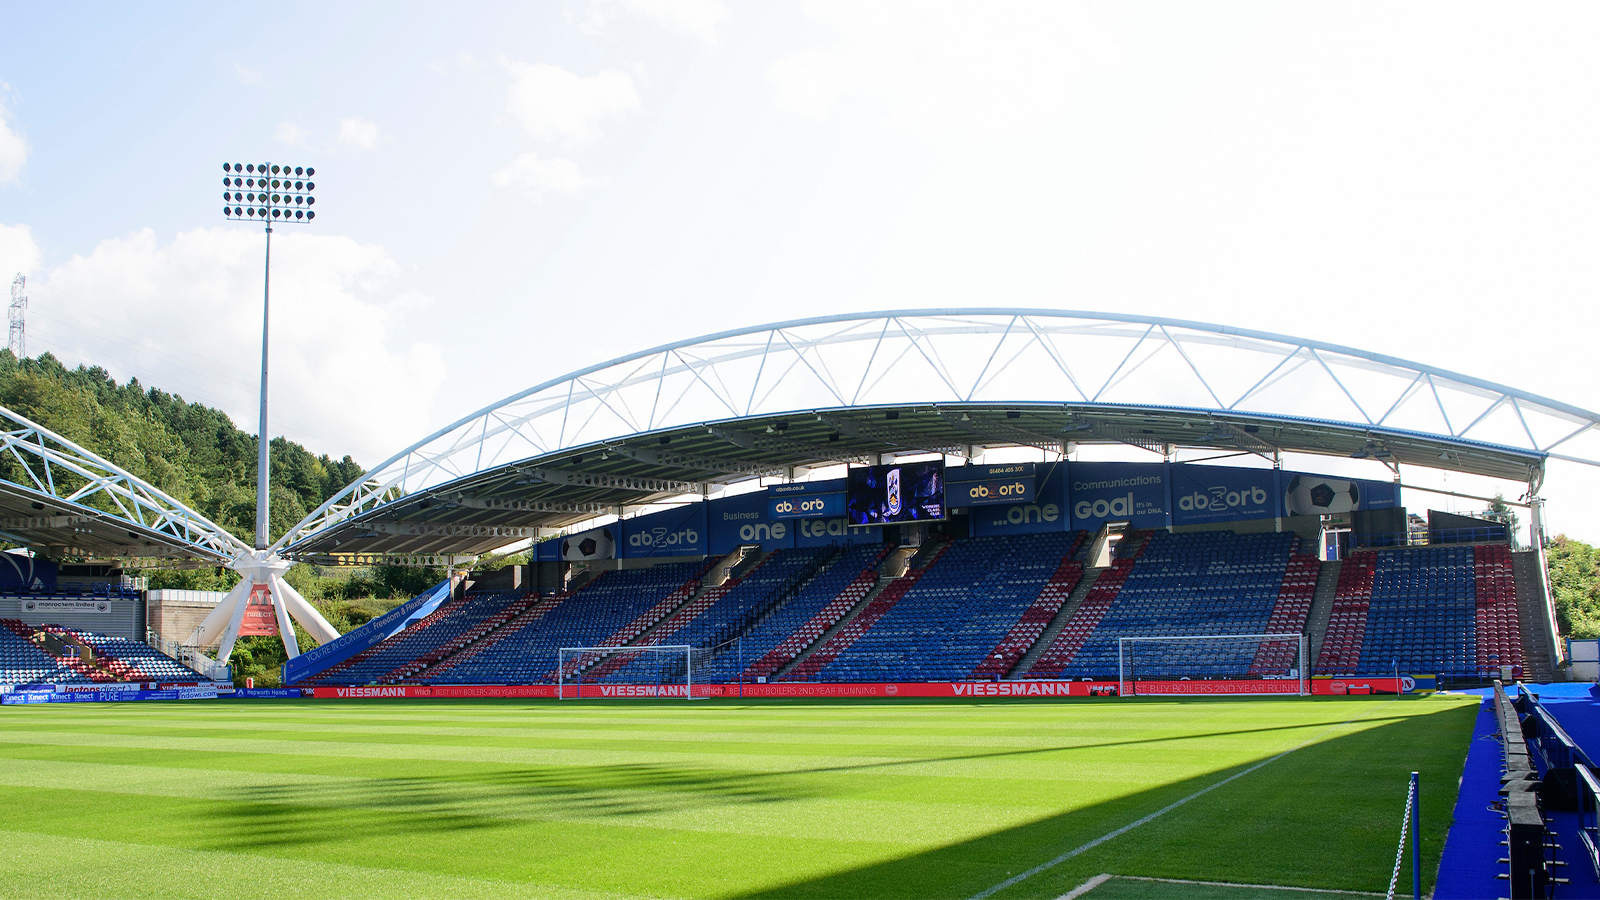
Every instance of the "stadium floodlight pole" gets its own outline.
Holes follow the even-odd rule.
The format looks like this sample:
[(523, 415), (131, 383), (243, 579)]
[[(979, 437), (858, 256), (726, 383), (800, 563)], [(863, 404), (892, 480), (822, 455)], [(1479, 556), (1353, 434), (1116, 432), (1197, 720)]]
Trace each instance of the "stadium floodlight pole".
[(270, 303), (270, 242), (274, 225), (280, 222), (309, 223), (314, 217), (314, 169), (270, 164), (224, 163), (224, 217), (231, 221), (261, 221), (265, 228), (266, 248), (263, 294), (263, 319), (258, 462), (256, 534), (253, 551), (238, 553), (229, 566), (244, 576), (192, 634), (195, 647), (217, 642), (217, 661), (227, 663), (243, 625), (245, 610), (263, 593), (273, 609), (277, 631), (289, 660), (299, 657), (299, 646), (293, 623), (298, 622), (320, 645), (339, 636), (339, 632), (282, 578), (293, 563), (279, 556), (271, 547), (269, 538), (270, 436), (268, 425), (268, 382)]
[(256, 532), (255, 549), (261, 552), (269, 548), (270, 438), (268, 428), (268, 382), (270, 303), (270, 241), (276, 221), (306, 223), (313, 219), (314, 168), (282, 166), (268, 163), (258, 164), (224, 163), (224, 217), (232, 221), (260, 221), (264, 224), (266, 242), (264, 272), (262, 353), (261, 363)]

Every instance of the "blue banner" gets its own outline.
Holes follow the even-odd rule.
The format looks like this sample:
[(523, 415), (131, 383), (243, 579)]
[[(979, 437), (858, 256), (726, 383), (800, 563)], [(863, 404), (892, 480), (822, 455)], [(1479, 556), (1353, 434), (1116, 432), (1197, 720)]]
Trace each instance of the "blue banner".
[(1173, 501), (1172, 519), (1174, 525), (1194, 525), (1276, 517), (1278, 513), (1277, 474), (1274, 470), (1215, 466), (1174, 464), (1170, 466)]
[(946, 469), (946, 497), (948, 505), (955, 507), (969, 507), (987, 505), (1032, 503), (1035, 498), (1035, 463), (1014, 463), (990, 465), (971, 465)]
[[(1034, 474), (1036, 489), (1032, 500), (972, 508), (970, 514), (974, 535), (1020, 534), (1068, 530), (1069, 522), (1066, 500), (1066, 465), (1061, 463), (1037, 464)], [(956, 497), (969, 484), (956, 484), (953, 477), (947, 485), (947, 496)], [(952, 473), (960, 469), (946, 469)]]
[(851, 526), (843, 516), (828, 518), (812, 518), (800, 519), (790, 523), (793, 527), (793, 542), (795, 547), (806, 547), (868, 543), (880, 543), (882, 539), (882, 526)]
[(1167, 504), (1166, 463), (1109, 463), (1069, 463), (1069, 496), (1072, 528), (1097, 532), (1107, 521), (1124, 521), (1139, 529), (1165, 528), (1168, 524)]
[(622, 538), (618, 556), (624, 558), (637, 558), (683, 556), (705, 556), (707, 552), (706, 508), (704, 503), (697, 502), (681, 507), (625, 520), (620, 523)]
[(0, 705), (19, 705), (49, 703), (108, 702), (122, 702), (156, 700), (218, 699), (218, 690), (213, 684), (202, 687), (179, 688), (164, 690), (90, 690), (65, 692), (51, 691), (22, 691), (0, 695)]
[(311, 696), (311, 689), (289, 688), (237, 688), (228, 696), (232, 698), (245, 699), (298, 699)]
[(538, 542), (535, 546), (534, 562), (556, 562), (561, 560), (561, 538), (557, 537)]
[(793, 546), (793, 523), (770, 520), (768, 512), (768, 496), (764, 490), (713, 500), (707, 503), (707, 527), (710, 555), (718, 556), (725, 555), (741, 544), (759, 544), (765, 550), (787, 549)]
[(282, 682), (288, 684), (321, 671), (381, 642), (412, 614), (428, 603), (440, 599), (440, 595), (448, 597), (451, 590), (451, 583), (447, 579), (432, 589), (416, 597), (325, 644), (302, 653), (282, 666)]

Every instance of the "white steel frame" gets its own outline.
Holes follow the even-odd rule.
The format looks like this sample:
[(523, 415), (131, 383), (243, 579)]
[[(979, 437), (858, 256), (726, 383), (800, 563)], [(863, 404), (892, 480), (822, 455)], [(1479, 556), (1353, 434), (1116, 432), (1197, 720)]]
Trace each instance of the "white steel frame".
[[(227, 565), (249, 548), (241, 540), (174, 498), (113, 463), (13, 411), (0, 406), (0, 452), (18, 462), (30, 481), (22, 486), (60, 502), (79, 507), (85, 516), (136, 526), (163, 537), (168, 545), (198, 558)], [(93, 508), (87, 504), (97, 497), (106, 499), (116, 512)], [(64, 482), (82, 480), (77, 486), (69, 487)]]
[[(270, 549), (277, 552), (316, 532), (405, 496), (512, 463), (650, 432), (751, 416), (901, 404), (1020, 403), (1167, 407), (1195, 411), (1315, 419), (1382, 433), (1407, 433), (1464, 444), (1479, 443), (1600, 467), (1600, 414), (1464, 374), (1330, 343), (1198, 322), (1100, 312), (1038, 309), (922, 309), (821, 317), (729, 331), (652, 348), (537, 384), (460, 419), (374, 467), (292, 528)], [(1532, 495), (1543, 466), (1529, 474)]]
[[(690, 645), (625, 645), (621, 646), (567, 647), (558, 648), (558, 700), (568, 699), (565, 693), (565, 686), (567, 682), (565, 661), (567, 654), (603, 653), (609, 656), (621, 653), (642, 653), (659, 652), (671, 655), (681, 652), (685, 660), (685, 691), (682, 699), (694, 700), (707, 698), (694, 696), (692, 674), (694, 648)], [(574, 672), (574, 684), (577, 689), (572, 699), (581, 699), (582, 668)], [(657, 694), (658, 699), (681, 699), (672, 694)]]
[[(1134, 662), (1131, 650), (1125, 654), (1125, 645), (1134, 642), (1207, 642), (1241, 640), (1273, 641), (1294, 641), (1297, 649), (1298, 659), (1296, 669), (1299, 674), (1299, 696), (1310, 696), (1310, 674), (1305, 666), (1308, 653), (1308, 637), (1302, 633), (1245, 633), (1241, 634), (1142, 636), (1127, 636), (1118, 638), (1118, 695), (1125, 696), (1137, 696), (1136, 673), (1130, 671)], [(1148, 694), (1145, 696), (1161, 696), (1161, 694)]]
[[(30, 483), (19, 485), (79, 511), (85, 520), (101, 519), (146, 530), (164, 540), (167, 545), (190, 556), (233, 568), (244, 576), (184, 643), (190, 651), (219, 640), (218, 663), (224, 666), (234, 644), (251, 587), (257, 583), (268, 585), (285, 650), (291, 658), (299, 654), (292, 623), (297, 621), (321, 644), (338, 636), (338, 631), (280, 577), (292, 565), (269, 551), (255, 550), (220, 526), (154, 486), (109, 461), (13, 411), (0, 407), (0, 452), (10, 456), (27, 475)], [(110, 512), (87, 505), (96, 498), (104, 498), (117, 512)]]

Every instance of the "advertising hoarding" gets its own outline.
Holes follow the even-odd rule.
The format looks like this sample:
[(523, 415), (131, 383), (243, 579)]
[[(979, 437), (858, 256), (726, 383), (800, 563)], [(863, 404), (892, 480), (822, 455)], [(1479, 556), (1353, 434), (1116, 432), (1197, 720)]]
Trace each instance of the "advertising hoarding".
[(758, 544), (765, 550), (787, 549), (793, 546), (792, 532), (796, 523), (770, 519), (768, 513), (768, 495), (764, 490), (717, 499), (707, 502), (707, 527), (710, 555), (725, 555), (739, 545)]
[[(1066, 501), (1067, 465), (1063, 463), (1042, 463), (1035, 466), (1035, 496), (1029, 501), (974, 507), (970, 512), (974, 535), (1022, 534), (1069, 530), (1069, 518)], [(960, 487), (947, 487), (947, 495), (959, 491)]]
[(1035, 499), (1035, 463), (1013, 463), (992, 465), (972, 465), (946, 468), (946, 501), (950, 507), (969, 507), (1006, 504), (1032, 503)]
[(1068, 463), (1069, 499), (1072, 529), (1096, 531), (1108, 521), (1127, 521), (1135, 528), (1164, 528), (1167, 524), (1167, 504), (1166, 463), (1110, 463)]
[(1277, 517), (1278, 511), (1276, 470), (1215, 466), (1174, 464), (1170, 468), (1173, 500), (1172, 518), (1175, 525), (1205, 524)]
[(696, 502), (685, 506), (624, 520), (618, 523), (622, 537), (618, 556), (624, 558), (639, 558), (681, 556), (704, 556), (707, 552), (706, 508), (704, 503)]

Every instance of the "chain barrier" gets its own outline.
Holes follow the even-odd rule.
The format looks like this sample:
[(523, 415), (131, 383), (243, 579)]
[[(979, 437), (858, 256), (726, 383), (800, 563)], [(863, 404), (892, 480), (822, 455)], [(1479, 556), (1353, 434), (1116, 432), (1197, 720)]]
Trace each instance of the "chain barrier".
[(1416, 790), (1416, 784), (1413, 780), (1409, 785), (1395, 863), (1385, 900), (1394, 900), (1396, 888), (1405, 852), (1407, 832), (1411, 822), (1414, 795)]

